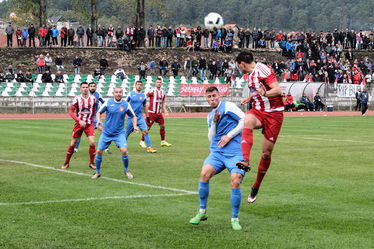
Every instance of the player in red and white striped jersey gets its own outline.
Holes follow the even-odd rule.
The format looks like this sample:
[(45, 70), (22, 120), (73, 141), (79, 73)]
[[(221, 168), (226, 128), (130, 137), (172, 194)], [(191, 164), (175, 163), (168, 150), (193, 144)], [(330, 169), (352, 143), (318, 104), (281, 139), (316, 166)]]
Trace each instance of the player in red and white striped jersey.
[(246, 113), (244, 127), (242, 134), (241, 147), (244, 160), (237, 163), (238, 168), (248, 171), (250, 170), (250, 152), (253, 145), (253, 129), (258, 129), (262, 128), (262, 132), (264, 135), (264, 139), (262, 147), (262, 154), (260, 163), (258, 167), (257, 177), (247, 201), (252, 204), (256, 199), (258, 191), (261, 183), (271, 163), (271, 155), (282, 125), (283, 119), (283, 112), (284, 108), (281, 95), (281, 91), (276, 77), (272, 69), (264, 64), (255, 62), (253, 56), (250, 52), (242, 52), (235, 58), (238, 65), (243, 74), (243, 78), (248, 84), (250, 96), (242, 100), (240, 104), (244, 105), (252, 101), (253, 102), (252, 109)]
[(75, 97), (69, 111), (69, 115), (75, 120), (75, 124), (73, 129), (71, 142), (66, 155), (66, 159), (62, 169), (66, 169), (69, 167), (69, 163), (78, 139), (82, 136), (83, 132), (85, 132), (88, 138), (89, 142), (89, 148), (90, 162), (89, 167), (93, 169), (97, 169), (94, 164), (95, 150), (96, 152), (94, 138), (95, 134), (93, 121), (94, 119), (96, 107), (96, 98), (92, 95), (89, 94), (89, 90), (88, 83), (82, 82), (80, 87), (81, 95)]
[[(149, 131), (154, 122), (158, 123), (160, 127), (161, 145), (162, 146), (170, 147), (172, 145), (165, 141), (165, 129), (164, 118), (162, 112), (162, 111), (167, 115), (169, 114), (168, 113), (166, 109), (165, 98), (165, 93), (161, 88), (162, 84), (162, 80), (161, 78), (157, 78), (155, 84), (155, 88), (149, 91), (146, 96), (149, 98), (149, 105), (148, 110), (149, 118), (146, 119), (148, 128)], [(144, 141), (144, 135), (142, 135), (142, 138), (140, 142), (140, 146), (144, 148), (148, 148), (147, 147)]]

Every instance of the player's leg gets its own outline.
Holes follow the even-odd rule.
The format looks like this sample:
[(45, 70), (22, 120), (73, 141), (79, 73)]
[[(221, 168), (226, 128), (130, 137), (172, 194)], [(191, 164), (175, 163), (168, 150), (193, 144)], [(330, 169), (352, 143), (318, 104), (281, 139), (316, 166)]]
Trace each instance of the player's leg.
[[(155, 115), (153, 113), (149, 113), (149, 123), (148, 121), (146, 122), (147, 126), (147, 127), (148, 132), (151, 128), (155, 120)], [(147, 148), (145, 141), (145, 138), (143, 133), (142, 136), (141, 140), (139, 144), (142, 148)]]
[(230, 174), (231, 186), (232, 191), (230, 200), (231, 202), (232, 212), (232, 216), (231, 223), (233, 230), (241, 230), (242, 228), (239, 222), (239, 218), (238, 218), (241, 202), (242, 193), (241, 190), (241, 183), (245, 175), (245, 171), (240, 169), (236, 167), (235, 162), (242, 160), (242, 157), (243, 156), (240, 155), (236, 156), (226, 157), (224, 161), (225, 165), (225, 166), (228, 170)]
[(147, 152), (151, 153), (155, 153), (157, 151), (151, 147), (151, 142), (150, 137), (148, 133), (148, 130), (147, 125), (144, 119), (145, 118), (139, 117), (137, 121), (138, 121), (138, 126), (142, 132), (142, 136), (144, 136), (144, 138), (147, 148)]
[(132, 120), (131, 118), (127, 118), (126, 131), (126, 140), (127, 140), (129, 136), (134, 130), (134, 129), (133, 125)]
[(281, 112), (279, 113), (267, 114), (267, 116), (264, 120), (264, 139), (262, 149), (262, 154), (258, 169), (256, 180), (253, 186), (250, 194), (248, 197), (248, 203), (252, 203), (256, 200), (258, 191), (260, 187), (262, 181), (268, 170), (270, 166), (272, 153), (283, 122), (283, 113)]
[(244, 126), (242, 134), (241, 142), (241, 146), (243, 158), (245, 160), (237, 162), (237, 167), (246, 171), (250, 171), (250, 152), (252, 148), (253, 144), (253, 129), (257, 129), (262, 127), (262, 123), (256, 115), (249, 112), (245, 116)]
[(81, 141), (81, 138), (78, 138), (77, 142), (74, 149), (74, 152), (77, 152)]
[(95, 158), (95, 154), (96, 150), (95, 145), (95, 137), (93, 136), (88, 136), (89, 146), (89, 155), (90, 159), (89, 168), (96, 169), (94, 162)]
[(169, 147), (173, 144), (169, 144), (165, 139), (165, 125), (164, 118), (162, 114), (161, 112), (155, 122), (157, 122), (159, 124), (160, 128), (161, 145), (161, 146)]
[(199, 186), (198, 190), (199, 194), (200, 209), (197, 215), (190, 220), (191, 225), (192, 224), (197, 225), (201, 222), (199, 221), (207, 220), (208, 217), (206, 213), (208, 197), (209, 195), (209, 182), (210, 180), (214, 175), (219, 173), (225, 168), (223, 163), (218, 154), (210, 154), (206, 159), (204, 162), (201, 173), (200, 178)]
[(102, 134), (99, 139), (97, 153), (96, 151), (95, 164), (96, 168), (96, 172), (93, 176), (92, 179), (96, 179), (100, 177), (101, 173), (100, 172), (102, 160), (102, 156), (104, 151), (108, 148), (111, 143), (112, 140), (104, 135), (105, 134)]
[(124, 168), (124, 172), (127, 178), (132, 179), (133, 177), (133, 176), (129, 171), (129, 156), (127, 150), (127, 143), (126, 136), (124, 133), (120, 133), (115, 139), (116, 146), (119, 147), (122, 155), (122, 160)]
[[(72, 138), (66, 154), (66, 157), (64, 165), (60, 168), (65, 169), (67, 169), (69, 166), (70, 161), (72, 154), (73, 156), (75, 145), (76, 147), (77, 142), (80, 137), (75, 137), (74, 136), (74, 135), (78, 136), (79, 134), (74, 134), (73, 132), (73, 136)], [(80, 132), (80, 136), (81, 136), (82, 132)]]

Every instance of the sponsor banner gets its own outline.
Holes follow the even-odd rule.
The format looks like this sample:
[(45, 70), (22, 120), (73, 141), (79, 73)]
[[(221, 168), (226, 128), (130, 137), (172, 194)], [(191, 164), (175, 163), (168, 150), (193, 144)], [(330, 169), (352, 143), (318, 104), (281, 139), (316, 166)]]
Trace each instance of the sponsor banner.
[(219, 91), (220, 95), (228, 95), (229, 93), (230, 85), (228, 84), (180, 84), (179, 91), (179, 95), (182, 96), (203, 96), (205, 95), (205, 91), (208, 87), (213, 86), (217, 87)]
[(355, 95), (358, 90), (361, 90), (361, 85), (351, 84), (338, 84), (337, 87), (337, 96), (340, 97), (348, 97), (355, 98)]

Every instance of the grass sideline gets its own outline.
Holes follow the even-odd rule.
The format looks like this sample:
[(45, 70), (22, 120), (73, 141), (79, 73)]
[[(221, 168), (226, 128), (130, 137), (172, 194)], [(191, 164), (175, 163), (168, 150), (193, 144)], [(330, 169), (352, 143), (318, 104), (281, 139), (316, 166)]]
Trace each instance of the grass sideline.
[[(148, 154), (138, 146), (140, 135), (130, 135), (129, 143), (130, 169), (134, 176), (133, 182), (141, 185), (128, 184), (101, 178), (93, 182), (89, 176), (94, 172), (88, 168), (88, 139), (83, 139), (79, 151), (72, 160), (70, 170), (81, 174), (69, 174), (57, 171), (63, 163), (72, 128), (72, 120), (0, 120), (0, 159), (19, 161), (51, 167), (56, 170), (44, 169), (0, 160), (0, 203), (5, 205), (0, 205), (0, 248), (340, 248), (373, 248), (374, 219), (372, 209), (374, 202), (374, 169), (371, 155), (374, 144), (373, 117), (308, 117), (286, 118), (273, 155), (272, 164), (264, 180), (256, 203), (250, 207), (246, 202), (246, 197), (255, 178), (257, 167), (244, 178), (242, 188), (243, 198), (239, 216), (243, 231), (237, 232), (231, 230), (230, 181), (226, 171), (212, 178), (208, 206), (209, 219), (196, 227), (187, 222), (199, 211), (198, 195), (182, 193), (167, 189), (147, 187), (140, 184), (147, 184), (196, 192), (202, 163), (209, 152), (206, 119), (166, 119), (166, 139), (174, 146), (161, 149), (158, 129), (155, 125), (151, 131), (152, 145), (158, 150), (156, 154)], [(112, 155), (104, 154), (102, 168), (103, 177), (125, 181), (119, 150), (111, 145)], [(255, 131), (252, 165), (258, 165), (262, 139), (260, 131)], [(42, 202), (30, 204), (24, 202)]]

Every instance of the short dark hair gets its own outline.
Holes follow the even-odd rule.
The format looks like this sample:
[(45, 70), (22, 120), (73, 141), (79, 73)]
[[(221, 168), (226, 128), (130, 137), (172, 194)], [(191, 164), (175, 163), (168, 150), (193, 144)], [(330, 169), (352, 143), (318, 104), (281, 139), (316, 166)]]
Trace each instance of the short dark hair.
[(248, 63), (252, 63), (254, 60), (253, 54), (250, 52), (241, 52), (236, 58), (236, 62), (240, 64), (242, 62)]
[(163, 78), (159, 77), (155, 79), (157, 80), (155, 81), (160, 80), (162, 83), (162, 79)]
[(96, 85), (96, 83), (95, 82), (91, 82), (88, 84), (89, 86), (93, 84)]
[(214, 86), (211, 86), (207, 88), (205, 92), (206, 93), (214, 92), (215, 91), (219, 92), (218, 88)]
[(142, 84), (143, 82), (141, 80), (137, 80), (135, 83), (135, 84), (140, 83)]
[(81, 88), (83, 84), (84, 86), (84, 84), (88, 85), (88, 83), (86, 82), (81, 82), (80, 86)]

